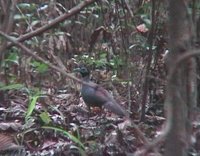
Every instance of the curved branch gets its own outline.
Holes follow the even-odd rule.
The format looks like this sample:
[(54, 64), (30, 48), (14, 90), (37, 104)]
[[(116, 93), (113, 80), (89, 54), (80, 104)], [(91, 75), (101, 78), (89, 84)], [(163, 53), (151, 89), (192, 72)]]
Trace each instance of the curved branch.
[[(47, 24), (29, 33), (25, 34), (18, 38), (17, 39), (18, 42), (22, 42), (33, 37), (38, 35), (44, 32), (45, 31), (46, 31), (53, 27), (59, 23), (76, 14), (80, 12), (82, 9), (96, 1), (98, 0), (86, 0), (84, 1), (78, 5), (71, 9), (67, 12), (51, 21)], [(9, 44), (8, 47), (12, 46), (12, 44)]]
[(11, 42), (15, 45), (22, 49), (22, 51), (29, 55), (30, 56), (31, 56), (37, 60), (38, 60), (47, 65), (52, 69), (61, 73), (65, 76), (74, 80), (80, 83), (88, 85), (92, 87), (93, 87), (95, 86), (89, 83), (84, 82), (81, 80), (75, 77), (68, 73), (64, 70), (63, 69), (62, 67), (58, 67), (54, 65), (48, 61), (35, 54), (34, 51), (31, 50), (25, 46), (21, 43), (17, 41), (17, 40), (12, 37), (8, 36), (8, 35), (1, 31), (0, 30), (0, 35), (1, 35)]
[(178, 59), (175, 63), (174, 68), (172, 68), (171, 72), (170, 72), (168, 77), (168, 81), (171, 81), (173, 78), (176, 72), (176, 71), (181, 64), (182, 63), (188, 59), (192, 57), (195, 57), (200, 55), (200, 50), (199, 49), (197, 50), (192, 50), (192, 52), (187, 52), (185, 53), (180, 57)]

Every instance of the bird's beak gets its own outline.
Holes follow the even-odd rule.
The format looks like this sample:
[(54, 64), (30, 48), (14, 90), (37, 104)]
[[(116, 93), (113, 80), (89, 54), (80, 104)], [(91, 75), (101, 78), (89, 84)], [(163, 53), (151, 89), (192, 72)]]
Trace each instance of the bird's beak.
[(74, 71), (72, 72), (80, 72), (80, 68), (76, 68), (72, 70)]

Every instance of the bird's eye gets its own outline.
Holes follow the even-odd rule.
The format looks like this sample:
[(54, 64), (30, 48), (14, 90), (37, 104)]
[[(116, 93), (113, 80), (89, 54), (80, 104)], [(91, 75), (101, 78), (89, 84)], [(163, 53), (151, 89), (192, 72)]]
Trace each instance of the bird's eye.
[(85, 68), (81, 68), (81, 72), (85, 73), (86, 71), (87, 73), (87, 69)]

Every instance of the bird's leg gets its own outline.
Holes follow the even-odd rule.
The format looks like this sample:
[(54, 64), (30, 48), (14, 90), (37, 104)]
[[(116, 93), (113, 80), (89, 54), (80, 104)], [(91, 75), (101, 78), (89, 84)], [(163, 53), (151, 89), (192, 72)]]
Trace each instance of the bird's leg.
[(92, 108), (92, 109), (91, 111), (91, 107), (88, 106), (89, 113), (88, 117), (92, 117), (90, 119), (94, 120), (92, 119), (97, 120), (97, 118), (103, 116), (101, 115), (103, 111), (102, 108), (103, 107), (96, 107)]
[(103, 110), (102, 106), (100, 106), (100, 108), (99, 106), (97, 110), (96, 108), (96, 116), (97, 114), (96, 119), (98, 118), (102, 119), (100, 118), (105, 118), (106, 115), (104, 111)]
[(89, 118), (92, 114), (91, 115), (91, 110), (90, 106), (86, 106), (88, 107), (88, 120)]
[(98, 107), (100, 108), (100, 110), (98, 114), (99, 114), (101, 118), (105, 118), (106, 114), (105, 115), (105, 111), (104, 111), (102, 106)]

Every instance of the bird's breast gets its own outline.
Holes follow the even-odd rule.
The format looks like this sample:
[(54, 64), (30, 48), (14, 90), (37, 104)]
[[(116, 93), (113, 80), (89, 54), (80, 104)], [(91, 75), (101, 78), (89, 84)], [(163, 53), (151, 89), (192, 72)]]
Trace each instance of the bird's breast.
[(101, 107), (106, 101), (105, 99), (98, 95), (98, 94), (95, 89), (96, 88), (94, 88), (87, 86), (83, 86), (81, 91), (82, 97), (85, 103), (89, 106), (94, 106)]

